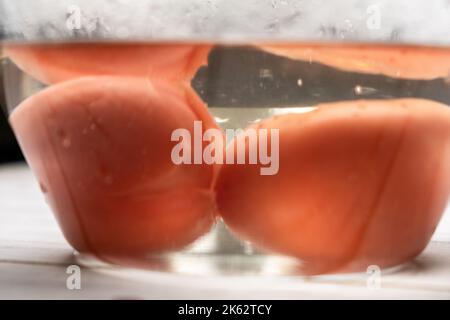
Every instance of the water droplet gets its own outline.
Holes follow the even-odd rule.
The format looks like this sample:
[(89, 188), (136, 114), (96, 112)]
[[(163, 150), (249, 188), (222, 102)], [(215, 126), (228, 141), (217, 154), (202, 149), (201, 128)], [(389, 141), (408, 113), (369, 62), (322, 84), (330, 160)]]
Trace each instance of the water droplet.
[(303, 85), (303, 81), (300, 77), (297, 81), (297, 85), (300, 87), (304, 86)]
[(66, 139), (65, 137), (62, 141), (62, 146), (65, 148), (69, 148), (71, 145), (71, 141), (70, 139), (66, 137)]
[(97, 127), (95, 123), (92, 123), (90, 126), (90, 130), (93, 131), (95, 131)]
[(113, 183), (113, 177), (109, 175), (106, 175), (104, 178), (104, 183), (107, 185), (112, 185)]

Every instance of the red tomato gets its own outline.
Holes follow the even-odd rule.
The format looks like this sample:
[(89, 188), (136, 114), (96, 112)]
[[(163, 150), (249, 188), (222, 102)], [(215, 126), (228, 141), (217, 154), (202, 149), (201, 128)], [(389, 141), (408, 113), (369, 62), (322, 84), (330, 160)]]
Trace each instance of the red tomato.
[[(317, 273), (345, 270), (363, 270), (372, 264), (384, 267), (399, 264), (418, 255), (427, 244), (448, 202), (450, 191), (450, 110), (447, 106), (430, 101), (415, 99), (343, 102), (319, 106), (315, 111), (303, 114), (290, 114), (265, 120), (252, 128), (261, 129), (279, 129), (279, 173), (271, 176), (260, 175), (260, 165), (224, 165), (219, 174), (216, 188), (219, 213), (235, 234), (263, 249), (299, 258), (304, 261), (308, 272)], [(229, 148), (235, 147), (235, 143), (231, 143)]]
[(82, 252), (88, 252), (113, 261), (119, 257), (141, 257), (150, 253), (176, 249), (187, 245), (209, 230), (215, 220), (215, 206), (212, 185), (214, 177), (214, 167), (206, 165), (174, 165), (171, 159), (171, 151), (176, 143), (171, 141), (171, 135), (174, 129), (185, 128), (191, 131), (195, 120), (202, 120), (205, 131), (214, 124), (205, 107), (192, 91), (161, 82), (137, 78), (103, 77), (86, 77), (81, 79), (64, 82), (50, 87), (26, 100), (11, 114), (11, 122), (28, 161), (40, 183), (67, 239), (73, 247)]
[(187, 81), (192, 78), (199, 67), (207, 62), (207, 57), (211, 47), (207, 45), (188, 45), (174, 44), (160, 45), (138, 44), (57, 44), (53, 45), (48, 44), (44, 45), (8, 45), (5, 49), (6, 54), (25, 72), (44, 83), (50, 84), (85, 76), (113, 75), (122, 76), (145, 77), (155, 80), (168, 80)]
[(392, 77), (416, 79), (431, 79), (450, 76), (450, 50), (441, 48), (426, 48), (407, 46), (386, 46), (364, 45), (347, 45), (342, 46), (338, 45), (265, 45), (261, 46), (262, 49), (275, 54), (295, 59), (313, 62), (318, 62), (344, 70), (358, 72), (378, 74), (382, 74)]

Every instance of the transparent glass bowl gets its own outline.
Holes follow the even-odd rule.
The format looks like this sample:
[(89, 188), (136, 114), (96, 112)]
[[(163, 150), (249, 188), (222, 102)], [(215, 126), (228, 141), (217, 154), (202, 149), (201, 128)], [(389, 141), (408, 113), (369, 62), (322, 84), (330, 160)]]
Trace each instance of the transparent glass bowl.
[[(97, 260), (134, 267), (193, 273), (317, 274), (362, 271), (374, 265), (387, 269), (410, 261), (424, 250), (449, 203), (450, 185), (450, 43), (444, 7), (428, 7), (414, 20), (423, 24), (420, 32), (389, 14), (393, 9), (416, 13), (420, 2), (403, 1), (393, 4), (347, 1), (320, 6), (313, 1), (248, 1), (236, 12), (237, 1), (167, 1), (99, 2), (94, 5), (86, 1), (34, 2), (0, 0), (0, 27), (3, 44), (2, 70), (7, 114), (27, 160), (69, 243), (79, 252), (81, 261)], [(346, 15), (336, 17), (334, 12), (347, 8)], [(436, 16), (433, 26), (423, 15)], [(50, 10), (34, 11), (35, 4)]]

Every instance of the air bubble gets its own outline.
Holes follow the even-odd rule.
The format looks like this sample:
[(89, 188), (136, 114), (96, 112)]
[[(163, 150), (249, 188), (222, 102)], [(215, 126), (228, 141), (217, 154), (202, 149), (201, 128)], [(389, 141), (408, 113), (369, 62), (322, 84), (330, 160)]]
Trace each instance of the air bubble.
[(366, 95), (375, 93), (377, 90), (377, 89), (369, 87), (365, 87), (358, 85), (354, 87), (354, 91), (356, 95)]
[(225, 118), (215, 117), (214, 120), (215, 118), (215, 122), (217, 122), (219, 124), (225, 123), (229, 122), (230, 119), (229, 118)]

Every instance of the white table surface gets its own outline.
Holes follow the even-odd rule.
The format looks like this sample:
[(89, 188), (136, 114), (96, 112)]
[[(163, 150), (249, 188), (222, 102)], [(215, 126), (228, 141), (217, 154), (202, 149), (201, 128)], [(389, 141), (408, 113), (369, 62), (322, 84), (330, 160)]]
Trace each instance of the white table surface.
[(144, 271), (136, 271), (107, 267), (81, 267), (81, 290), (69, 290), (66, 286), (67, 277), (66, 270), (68, 266), (76, 263), (71, 249), (65, 241), (28, 168), (22, 164), (0, 166), (0, 299), (90, 299), (94, 298), (105, 299), (135, 298), (140, 299), (314, 299), (319, 298), (330, 299), (365, 298), (372, 299), (387, 298), (450, 299), (450, 212), (446, 213), (430, 245), (416, 260), (400, 272), (382, 273), (380, 280), (381, 287), (377, 289), (367, 286), (368, 275), (313, 277), (288, 276), (194, 276)]

